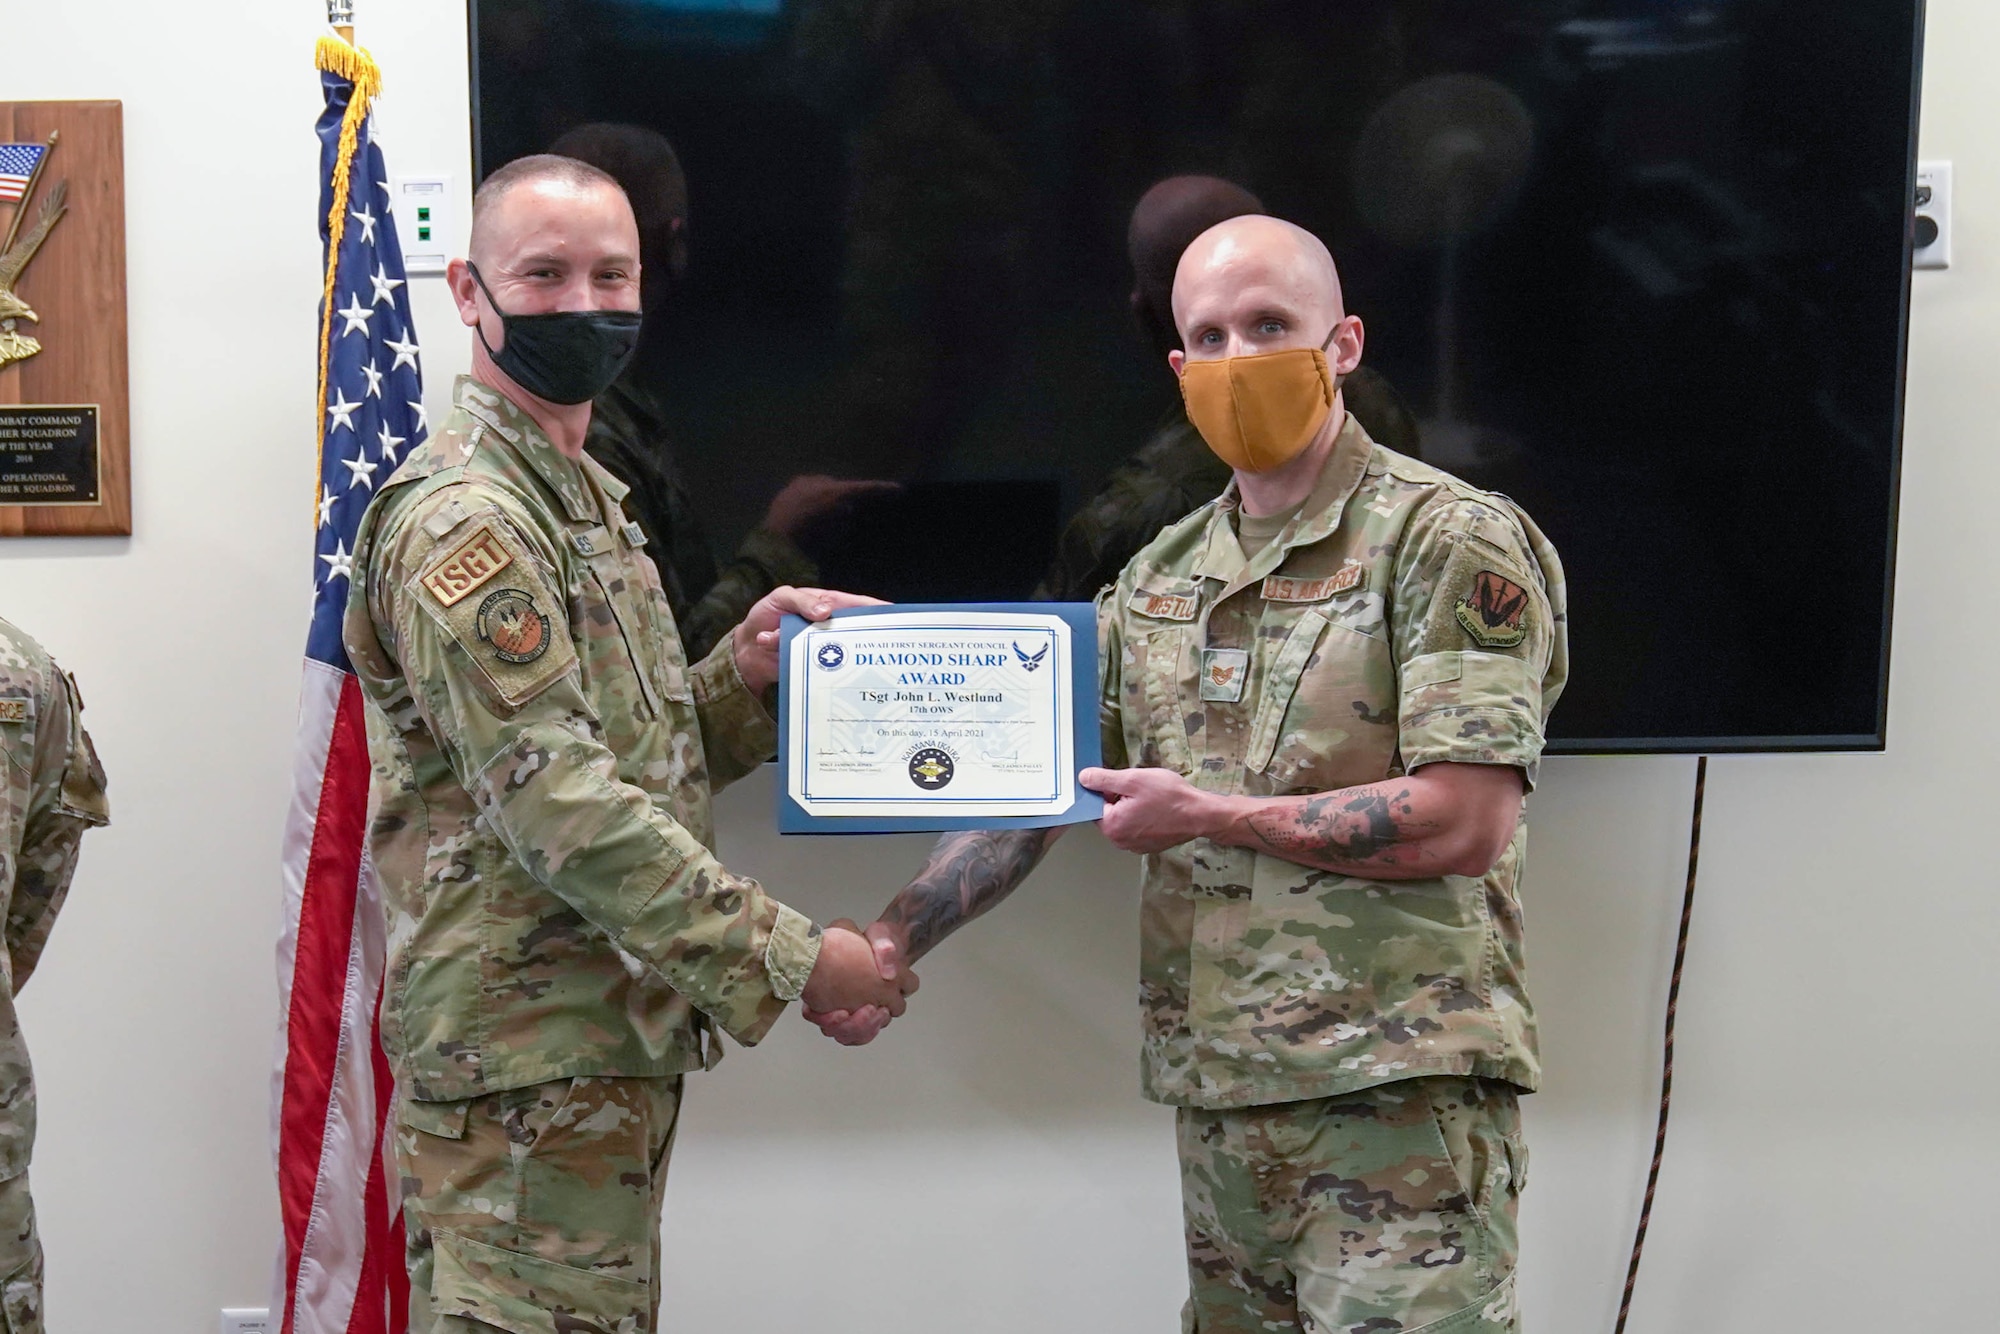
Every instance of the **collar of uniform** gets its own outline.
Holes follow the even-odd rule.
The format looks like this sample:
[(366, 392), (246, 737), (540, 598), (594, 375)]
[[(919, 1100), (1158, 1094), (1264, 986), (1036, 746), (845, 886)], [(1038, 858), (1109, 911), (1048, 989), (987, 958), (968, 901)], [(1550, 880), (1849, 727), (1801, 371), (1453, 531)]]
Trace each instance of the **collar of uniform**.
[(587, 453), (579, 461), (584, 471), (597, 488), (605, 495), (614, 507), (620, 505), (630, 492), (630, 487)]
[(601, 517), (589, 494), (581, 463), (567, 457), (555, 448), (533, 418), (499, 392), (467, 375), (460, 375), (454, 385), (454, 403), (493, 431), (520, 457), (561, 500), (568, 518), (574, 521), (596, 521)]
[[(1374, 448), (1372, 440), (1351, 411), (1346, 413), (1340, 430), (1311, 492), (1300, 508), (1300, 517), (1264, 549), (1277, 554), (1322, 540), (1336, 529), (1347, 503), (1361, 482)], [(1233, 476), (1218, 502), (1209, 522), (1203, 553), (1193, 572), (1196, 577), (1216, 578), (1227, 584), (1241, 576), (1247, 561), (1235, 529), (1234, 516), (1241, 504), (1238, 483)], [(1271, 561), (1273, 569), (1282, 560)]]

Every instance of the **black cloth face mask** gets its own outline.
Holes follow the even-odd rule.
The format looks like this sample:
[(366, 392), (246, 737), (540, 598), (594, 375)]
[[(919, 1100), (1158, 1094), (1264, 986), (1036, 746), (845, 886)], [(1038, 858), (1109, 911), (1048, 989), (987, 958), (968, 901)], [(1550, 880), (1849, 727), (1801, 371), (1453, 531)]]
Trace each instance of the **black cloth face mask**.
[(501, 310), (474, 264), (466, 266), (502, 321), (506, 341), (496, 352), (476, 324), (476, 332), (496, 366), (531, 394), (554, 404), (575, 405), (595, 398), (616, 380), (635, 355), (643, 316), (635, 311), (566, 311), (513, 316)]

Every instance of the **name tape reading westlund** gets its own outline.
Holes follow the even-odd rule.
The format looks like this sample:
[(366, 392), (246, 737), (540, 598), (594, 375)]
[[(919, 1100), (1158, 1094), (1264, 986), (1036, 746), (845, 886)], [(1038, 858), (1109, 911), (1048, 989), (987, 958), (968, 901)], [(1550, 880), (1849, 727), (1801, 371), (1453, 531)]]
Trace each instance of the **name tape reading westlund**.
[(0, 506), (65, 505), (95, 505), (101, 503), (100, 487), (98, 405), (36, 405), (0, 405)]

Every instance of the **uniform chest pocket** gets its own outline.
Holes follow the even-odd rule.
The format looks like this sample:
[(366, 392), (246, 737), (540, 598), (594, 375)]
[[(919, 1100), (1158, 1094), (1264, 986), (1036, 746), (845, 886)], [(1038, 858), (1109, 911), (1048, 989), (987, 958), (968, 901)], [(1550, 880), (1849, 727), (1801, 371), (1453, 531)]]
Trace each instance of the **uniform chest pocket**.
[(1388, 643), (1329, 620), (1318, 611), (1308, 611), (1296, 620), (1267, 671), (1249, 743), (1245, 767), (1267, 777), (1273, 796), (1295, 790), (1320, 791), (1385, 778), (1395, 757), (1397, 730), (1395, 670)]

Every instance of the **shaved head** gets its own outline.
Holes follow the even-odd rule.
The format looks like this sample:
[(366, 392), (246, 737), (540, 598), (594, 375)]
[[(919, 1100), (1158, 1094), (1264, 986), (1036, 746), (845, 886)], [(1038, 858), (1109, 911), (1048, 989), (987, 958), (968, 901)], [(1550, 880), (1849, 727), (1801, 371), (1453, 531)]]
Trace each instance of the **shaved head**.
[(567, 201), (585, 201), (607, 190), (617, 193), (629, 216), (631, 209), (616, 178), (587, 162), (554, 154), (538, 154), (515, 159), (490, 174), (474, 195), (468, 253), (475, 263), (483, 263), (491, 259), (496, 238), (522, 206), (508, 201), (525, 187), (535, 187), (528, 193), (558, 206)]
[(1313, 318), (1324, 332), (1346, 317), (1337, 265), (1323, 242), (1300, 226), (1266, 215), (1249, 215), (1226, 220), (1201, 233), (1187, 248), (1178, 262), (1173, 291), (1173, 314), (1184, 340), (1192, 336), (1190, 323), (1213, 319), (1221, 306), (1248, 289), (1279, 295), (1294, 314)]

